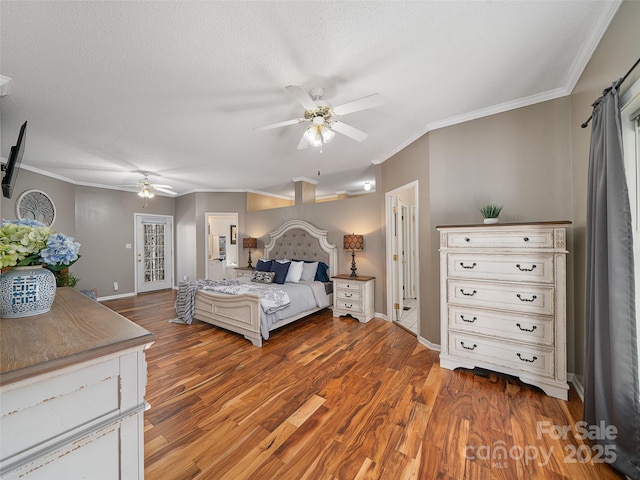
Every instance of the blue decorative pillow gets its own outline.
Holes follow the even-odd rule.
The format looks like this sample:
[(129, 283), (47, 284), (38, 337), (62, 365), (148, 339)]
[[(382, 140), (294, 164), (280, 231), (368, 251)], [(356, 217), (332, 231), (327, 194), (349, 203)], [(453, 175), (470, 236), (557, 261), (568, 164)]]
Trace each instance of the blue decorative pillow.
[(274, 261), (271, 264), (270, 272), (275, 272), (275, 276), (272, 283), (280, 284), (284, 284), (285, 282), (290, 265), (290, 262), (282, 263)]
[(329, 282), (330, 280), (328, 273), (329, 268), (327, 264), (323, 262), (318, 262), (318, 267), (316, 273), (315, 280), (318, 281), (325, 282)]
[(272, 260), (264, 261), (260, 258), (257, 262), (255, 269), (259, 271), (269, 272), (272, 264)]

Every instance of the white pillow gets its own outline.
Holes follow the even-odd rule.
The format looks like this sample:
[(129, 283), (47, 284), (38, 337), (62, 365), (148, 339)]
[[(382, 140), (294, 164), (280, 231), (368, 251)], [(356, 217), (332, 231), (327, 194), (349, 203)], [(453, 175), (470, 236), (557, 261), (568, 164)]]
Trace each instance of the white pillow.
[(303, 267), (301, 276), (300, 281), (314, 281), (318, 266), (318, 262), (314, 262), (306, 263), (303, 262)]
[(304, 262), (291, 261), (290, 264), (285, 281), (285, 282), (296, 283), (300, 281), (302, 275)]

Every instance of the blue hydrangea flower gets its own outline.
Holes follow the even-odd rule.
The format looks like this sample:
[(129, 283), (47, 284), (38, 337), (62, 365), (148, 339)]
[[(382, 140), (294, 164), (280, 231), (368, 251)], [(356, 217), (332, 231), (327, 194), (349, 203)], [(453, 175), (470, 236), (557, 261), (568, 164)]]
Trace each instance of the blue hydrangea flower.
[(40, 222), (36, 220), (25, 218), (20, 218), (22, 219), (11, 220), (7, 220), (3, 219), (1, 224), (0, 225), (1, 226), (8, 224), (24, 225), (34, 227), (45, 227), (45, 225)]
[(40, 255), (43, 262), (50, 265), (68, 265), (78, 259), (78, 253), (80, 246), (79, 242), (75, 242), (73, 237), (66, 237), (65, 235), (58, 233), (50, 235), (47, 241), (47, 247), (40, 252)]

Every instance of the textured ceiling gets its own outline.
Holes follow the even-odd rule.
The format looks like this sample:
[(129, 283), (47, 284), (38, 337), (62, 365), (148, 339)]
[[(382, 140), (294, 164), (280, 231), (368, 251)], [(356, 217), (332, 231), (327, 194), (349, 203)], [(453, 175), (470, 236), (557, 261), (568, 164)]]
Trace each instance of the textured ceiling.
[[(79, 184), (113, 187), (134, 184), (142, 178), (139, 171), (151, 172), (151, 182), (171, 185), (180, 194), (196, 191), (260, 191), (293, 197), (292, 177), (316, 179), (318, 195), (361, 192), (364, 181), (374, 181), (372, 163), (382, 162), (431, 129), (569, 94), (619, 5), (619, 1), (390, 1), (326, 2), (322, 1), (128, 2), (30, 2), (0, 1), (0, 74), (11, 78), (10, 94), (1, 98), (1, 155), (6, 158), (23, 121), (30, 121), (22, 166)], [(342, 120), (370, 135), (360, 143), (340, 134), (320, 152), (317, 148), (296, 149), (306, 123), (255, 133), (252, 128), (301, 116), (304, 110), (283, 88), (290, 84), (325, 88), (324, 99), (335, 106), (377, 92), (385, 99), (383, 106), (343, 116)]]

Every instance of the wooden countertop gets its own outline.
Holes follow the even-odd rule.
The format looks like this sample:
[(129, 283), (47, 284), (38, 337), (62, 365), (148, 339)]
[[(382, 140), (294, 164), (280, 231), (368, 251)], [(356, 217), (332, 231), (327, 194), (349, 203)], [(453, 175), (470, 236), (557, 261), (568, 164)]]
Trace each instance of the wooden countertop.
[(71, 287), (57, 288), (55, 301), (50, 312), (44, 314), (21, 318), (0, 319), (0, 384), (4, 385), (130, 348), (146, 344), (146, 349), (155, 341), (155, 335), (97, 302), (90, 299)]
[(469, 224), (447, 225), (436, 225), (436, 229), (460, 228), (477, 227), (489, 228), (512, 227), (528, 227), (532, 228), (547, 227), (556, 225), (561, 226), (568, 226), (572, 224), (572, 221), (563, 220), (561, 221), (550, 221), (528, 222), (518, 222), (504, 223), (486, 224), (482, 223), (478, 224)]
[(365, 282), (371, 280), (376, 278), (373, 276), (362, 276), (358, 275), (356, 276), (352, 276), (348, 274), (338, 274), (340, 275), (335, 275), (331, 277), (333, 279), (348, 280)]

